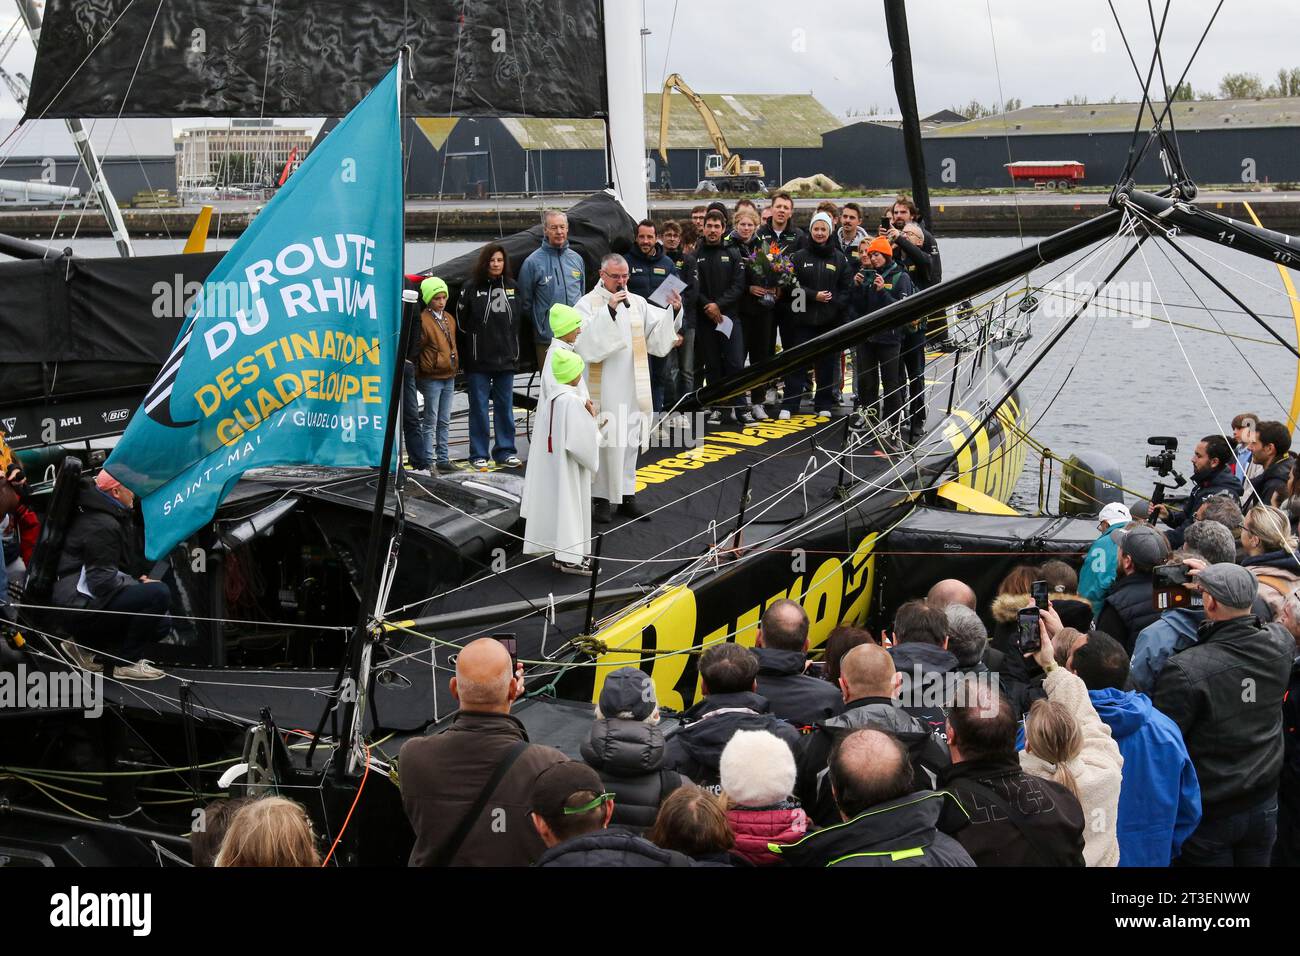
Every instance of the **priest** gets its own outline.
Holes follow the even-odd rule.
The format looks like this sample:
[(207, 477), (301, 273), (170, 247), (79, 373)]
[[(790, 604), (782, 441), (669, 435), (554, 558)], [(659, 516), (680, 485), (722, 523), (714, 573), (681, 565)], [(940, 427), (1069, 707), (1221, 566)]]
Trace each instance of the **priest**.
[(629, 268), (623, 256), (611, 253), (602, 260), (598, 284), (575, 305), (584, 321), (575, 347), (587, 364), (586, 383), (595, 406), (601, 433), (601, 464), (593, 486), (593, 519), (598, 523), (610, 523), (614, 505), (625, 517), (647, 520), (649, 516), (636, 506), (634, 495), (637, 454), (648, 447), (652, 421), (649, 356), (664, 357), (680, 342), (681, 298), (674, 292), (669, 300), (670, 308), (659, 308), (627, 289)]
[(528, 459), (520, 511), (525, 520), (523, 553), (528, 554), (553, 554), (552, 567), (565, 573), (590, 575), (591, 505), (592, 477), (600, 465), (597, 427), (588, 400), (579, 392), (584, 364), (577, 352), (553, 348), (546, 359), (549, 396), (539, 407)]

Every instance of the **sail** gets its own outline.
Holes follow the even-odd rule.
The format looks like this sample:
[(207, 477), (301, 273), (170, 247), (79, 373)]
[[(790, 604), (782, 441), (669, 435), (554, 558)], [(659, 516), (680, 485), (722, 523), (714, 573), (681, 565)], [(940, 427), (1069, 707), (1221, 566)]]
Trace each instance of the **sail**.
[(400, 320), (403, 257), (401, 155), (397, 68), (393, 69), (306, 161), (207, 278), (171, 351), (142, 405), (105, 467), (142, 498), (148, 556), (155, 560), (209, 520), (228, 488), (249, 468), (278, 464), (312, 463), (345, 466), (379, 465)]
[(600, 0), (411, 0), (401, 3), (347, 3), (336, 0), (168, 0), (163, 4), (118, 0), (48, 0), (26, 117), (263, 117), (342, 116), (384, 75), (395, 50), (409, 43), (414, 76), (409, 82), (408, 105), (412, 116), (515, 115), (580, 118), (604, 116), (605, 55)]

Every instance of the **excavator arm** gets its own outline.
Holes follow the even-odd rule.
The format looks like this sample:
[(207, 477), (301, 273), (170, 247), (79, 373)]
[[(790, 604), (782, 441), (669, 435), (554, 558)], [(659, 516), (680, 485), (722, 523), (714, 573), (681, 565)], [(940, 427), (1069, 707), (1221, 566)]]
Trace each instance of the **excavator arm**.
[(671, 96), (673, 88), (680, 91), (697, 110), (713, 143), (715, 151), (725, 160), (729, 173), (732, 166), (738, 166), (728, 147), (724, 136), (712, 112), (702, 99), (677, 73), (668, 76), (664, 83), (661, 98), (659, 147), (658, 152), (663, 162), (668, 163), (667, 142)]

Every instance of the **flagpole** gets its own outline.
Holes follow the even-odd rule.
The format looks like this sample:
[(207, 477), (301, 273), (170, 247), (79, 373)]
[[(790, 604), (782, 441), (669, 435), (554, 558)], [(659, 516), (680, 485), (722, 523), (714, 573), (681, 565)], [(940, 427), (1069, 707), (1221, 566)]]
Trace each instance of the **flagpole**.
[[(375, 644), (383, 634), (376, 624), (382, 610), (375, 606), (379, 596), (381, 554), (387, 553), (387, 545), (382, 541), (384, 509), (388, 488), (390, 463), (394, 450), (398, 415), (403, 393), (404, 362), (411, 336), (414, 295), (408, 300), (406, 289), (401, 292), (402, 309), (396, 353), (393, 357), (393, 370), (375, 498), (371, 519), (357, 623), (349, 641), (344, 661), (348, 680), (342, 680), (343, 668), (335, 692), (348, 688), (352, 693), (341, 694), (338, 703), (344, 707), (342, 725), (345, 738), (339, 740), (334, 755), (334, 770), (338, 780), (356, 772), (358, 761), (366, 758), (360, 745), (371, 659)], [(406, 77), (409, 61), (409, 47), (403, 46), (398, 53), (397, 99), (400, 154), (405, 157)], [(405, 236), (404, 207), (405, 181), (401, 183), (402, 221), (398, 276), (404, 276)], [(325, 724), (327, 709), (313, 738), (313, 747)]]

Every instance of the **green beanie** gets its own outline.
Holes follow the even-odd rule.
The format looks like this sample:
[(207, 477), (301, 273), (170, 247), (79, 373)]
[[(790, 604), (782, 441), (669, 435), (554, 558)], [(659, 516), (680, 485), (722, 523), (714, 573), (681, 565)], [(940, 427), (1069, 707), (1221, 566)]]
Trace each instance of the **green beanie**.
[(437, 277), (429, 277), (421, 281), (420, 290), (423, 301), (427, 306), (436, 295), (448, 293), (448, 287), (444, 280)]
[(549, 321), (552, 333), (555, 337), (561, 337), (580, 327), (582, 322), (581, 313), (572, 307), (562, 303), (552, 304), (549, 314)]
[(564, 349), (557, 349), (551, 354), (550, 367), (552, 376), (559, 385), (568, 385), (582, 372), (585, 365), (583, 360), (577, 353)]

